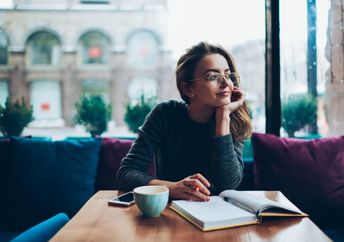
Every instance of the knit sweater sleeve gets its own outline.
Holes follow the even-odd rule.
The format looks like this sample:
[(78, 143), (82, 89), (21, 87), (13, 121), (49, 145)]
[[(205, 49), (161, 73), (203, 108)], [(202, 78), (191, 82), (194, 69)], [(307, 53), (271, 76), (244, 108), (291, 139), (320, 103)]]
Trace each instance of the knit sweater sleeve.
[(121, 165), (117, 173), (117, 177), (118, 187), (121, 190), (128, 191), (133, 189), (138, 186), (147, 185), (154, 177), (147, 174), (147, 172), (149, 165), (153, 159), (156, 150), (160, 142), (163, 126), (162, 115), (161, 110), (162, 108), (160, 103), (153, 109), (147, 117), (143, 125), (139, 129), (138, 136), (134, 142), (128, 153), (126, 157), (123, 158)]
[(214, 193), (218, 194), (224, 190), (229, 189), (235, 189), (240, 183), (243, 177), (243, 164), (242, 155), (243, 143), (236, 140), (229, 134), (224, 136), (215, 136), (213, 139), (212, 156), (211, 169), (211, 173)]

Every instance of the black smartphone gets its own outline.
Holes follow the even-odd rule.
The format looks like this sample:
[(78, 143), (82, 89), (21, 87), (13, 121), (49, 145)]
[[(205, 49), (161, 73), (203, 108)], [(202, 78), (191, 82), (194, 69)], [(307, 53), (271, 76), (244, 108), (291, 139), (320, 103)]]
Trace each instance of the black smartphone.
[(134, 196), (133, 192), (129, 192), (124, 194), (123, 194), (119, 196), (113, 198), (108, 201), (109, 206), (110, 205), (125, 206), (127, 207), (130, 206), (134, 204)]

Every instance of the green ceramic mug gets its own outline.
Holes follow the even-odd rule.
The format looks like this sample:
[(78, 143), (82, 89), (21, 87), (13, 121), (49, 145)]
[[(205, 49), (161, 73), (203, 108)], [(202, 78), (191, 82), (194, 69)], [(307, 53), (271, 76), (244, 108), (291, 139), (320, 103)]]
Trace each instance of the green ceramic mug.
[(135, 202), (140, 211), (143, 216), (150, 217), (159, 217), (162, 212), (165, 208), (167, 204), (169, 195), (169, 191), (167, 187), (161, 186), (155, 186), (151, 185), (153, 186), (144, 186), (138, 187), (133, 190)]

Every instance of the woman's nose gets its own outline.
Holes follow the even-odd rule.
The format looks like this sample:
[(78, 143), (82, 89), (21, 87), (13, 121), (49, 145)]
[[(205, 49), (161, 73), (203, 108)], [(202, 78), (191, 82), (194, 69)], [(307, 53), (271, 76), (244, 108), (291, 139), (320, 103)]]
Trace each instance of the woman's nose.
[(222, 84), (223, 88), (224, 87), (230, 86), (229, 87), (231, 91), (234, 89), (234, 85), (231, 79), (230, 78), (226, 79), (227, 78), (223, 77)]

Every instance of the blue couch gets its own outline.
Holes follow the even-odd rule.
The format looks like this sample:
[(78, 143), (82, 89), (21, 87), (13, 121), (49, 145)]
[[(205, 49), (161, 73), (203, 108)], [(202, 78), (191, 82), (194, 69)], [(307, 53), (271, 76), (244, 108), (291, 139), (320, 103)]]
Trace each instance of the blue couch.
[[(127, 153), (133, 141), (105, 138), (75, 138), (58, 141), (53, 141), (48, 138), (13, 138), (9, 139), (1, 138), (0, 141), (0, 241), (8, 241), (24, 231), (60, 213), (65, 213), (71, 219), (90, 197), (98, 190), (117, 190), (116, 173), (122, 159)], [(149, 168), (149, 173), (154, 176), (154, 162)]]
[(45, 242), (51, 239), (69, 220), (68, 216), (64, 213), (60, 213), (36, 225), (20, 234), (10, 241), (13, 242)]
[(101, 143), (101, 139), (84, 139), (76, 140), (52, 141), (48, 139), (22, 138), (0, 139), (0, 191), (1, 195), (0, 204), (0, 240), (5, 241), (34, 226), (60, 213), (65, 213), (71, 218), (80, 208), (93, 194), (96, 174)]
[[(115, 174), (120, 164), (121, 160), (127, 153), (133, 141), (106, 138), (100, 139), (85, 138), (77, 139), (68, 139), (61, 141), (52, 141), (48, 139), (20, 138), (12, 139), (0, 139), (0, 190), (1, 194), (0, 203), (0, 242), (12, 238), (27, 229), (59, 213), (65, 213), (71, 218), (96, 191), (101, 190), (117, 189)], [(255, 161), (245, 158), (244, 178), (238, 189), (243, 190), (260, 189), (255, 182)], [(335, 241), (344, 241), (344, 236), (342, 230), (319, 222), (320, 227)], [(154, 174), (154, 165), (153, 161), (148, 173)]]

